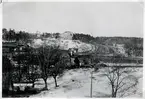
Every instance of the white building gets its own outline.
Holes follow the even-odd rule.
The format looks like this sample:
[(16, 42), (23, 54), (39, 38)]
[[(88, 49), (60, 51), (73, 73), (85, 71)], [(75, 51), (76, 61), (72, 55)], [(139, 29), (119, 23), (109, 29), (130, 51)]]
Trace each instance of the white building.
[(73, 33), (69, 31), (65, 31), (64, 33), (60, 34), (60, 38), (63, 39), (68, 40), (72, 40), (73, 34)]
[(124, 49), (124, 44), (114, 44), (113, 46), (116, 48), (119, 53), (125, 55), (126, 57), (125, 47)]

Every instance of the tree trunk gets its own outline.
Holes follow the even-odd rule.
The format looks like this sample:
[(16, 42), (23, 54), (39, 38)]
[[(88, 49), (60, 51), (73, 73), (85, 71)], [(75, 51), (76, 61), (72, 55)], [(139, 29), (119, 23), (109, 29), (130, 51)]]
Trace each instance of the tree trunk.
[(55, 83), (55, 87), (58, 87), (56, 77), (54, 77)]
[(116, 92), (113, 92), (112, 95), (112, 97), (116, 97)]
[(115, 90), (114, 95), (115, 98), (117, 95), (117, 90)]
[(33, 89), (35, 86), (35, 82), (33, 82), (32, 87)]
[(71, 59), (71, 55), (70, 58), (70, 68), (72, 66)]
[(114, 90), (114, 85), (112, 83), (112, 97), (116, 97), (116, 94)]
[(11, 79), (11, 85), (13, 91), (14, 89), (13, 81)]
[(114, 93), (112, 97), (115, 98), (116, 96)]
[(115, 98), (117, 93), (115, 92), (114, 92), (114, 96)]
[(44, 89), (47, 89), (47, 79), (43, 79), (45, 83), (45, 85)]

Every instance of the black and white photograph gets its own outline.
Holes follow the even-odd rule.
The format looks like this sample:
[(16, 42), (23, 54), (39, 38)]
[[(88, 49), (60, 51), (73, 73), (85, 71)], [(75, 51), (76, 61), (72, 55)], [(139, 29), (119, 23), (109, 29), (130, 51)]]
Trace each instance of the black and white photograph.
[(143, 94), (145, 90), (143, 91), (143, 40), (143, 25), (144, 3), (139, 0), (136, 2), (40, 2), (2, 2), (2, 41), (2, 66), (1, 64), (2, 72), (2, 84), (2, 98), (78, 98), (143, 98)]

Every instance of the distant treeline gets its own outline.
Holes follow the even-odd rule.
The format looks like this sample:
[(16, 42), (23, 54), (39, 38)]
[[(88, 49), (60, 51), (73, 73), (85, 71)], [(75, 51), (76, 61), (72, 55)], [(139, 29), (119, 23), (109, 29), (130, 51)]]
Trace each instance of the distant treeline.
[(111, 45), (115, 43), (118, 44), (127, 44), (125, 43), (134, 44), (132, 45), (137, 44), (143, 45), (143, 38), (135, 37), (94, 37), (87, 34), (80, 34), (76, 33), (75, 35), (74, 33), (73, 40), (79, 40), (83, 42), (100, 44), (107, 45), (105, 44), (110, 45)]

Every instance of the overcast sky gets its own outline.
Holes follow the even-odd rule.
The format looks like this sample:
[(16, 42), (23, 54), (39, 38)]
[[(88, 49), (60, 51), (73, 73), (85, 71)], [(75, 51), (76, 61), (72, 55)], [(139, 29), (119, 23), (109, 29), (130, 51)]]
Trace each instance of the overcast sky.
[(81, 33), (90, 34), (94, 36), (122, 36), (143, 37), (143, 7), (140, 3), (136, 2), (128, 3), (127, 2), (121, 3), (110, 3), (112, 2), (106, 3), (107, 2), (102, 3), (98, 2), (94, 3), (88, 2), (90, 3), (81, 2), (83, 3), (62, 3), (64, 2), (58, 3), (38, 3), (40, 2), (34, 3), (29, 3), (5, 3), (3, 6), (3, 27), (8, 29), (11, 28), (17, 30), (17, 31), (22, 30), (30, 32), (34, 32), (38, 31), (43, 32), (59, 32), (61, 33), (65, 31), (69, 31)]

